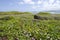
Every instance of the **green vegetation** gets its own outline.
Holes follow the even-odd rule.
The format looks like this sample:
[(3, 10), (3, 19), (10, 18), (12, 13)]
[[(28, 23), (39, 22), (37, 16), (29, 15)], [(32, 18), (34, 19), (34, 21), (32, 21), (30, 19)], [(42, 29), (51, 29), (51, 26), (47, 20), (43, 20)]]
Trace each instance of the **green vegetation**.
[[(32, 17), (35, 15), (31, 14), (26, 14), (14, 15), (10, 15), (10, 13), (7, 17), (7, 15), (3, 15), (1, 16), (0, 14), (0, 19), (3, 18), (3, 20), (0, 20), (0, 40), (1, 40), (3, 36), (8, 37), (4, 39), (13, 40), (60, 40), (60, 20), (36, 20)], [(5, 20), (8, 16), (9, 20)], [(12, 14), (12, 13), (11, 12), (11, 14)]]
[(39, 12), (38, 15), (50, 15), (52, 13), (46, 12)]
[(16, 11), (12, 11), (10, 12), (0, 12), (0, 15), (14, 15), (25, 14), (33, 14), (30, 12), (20, 12)]

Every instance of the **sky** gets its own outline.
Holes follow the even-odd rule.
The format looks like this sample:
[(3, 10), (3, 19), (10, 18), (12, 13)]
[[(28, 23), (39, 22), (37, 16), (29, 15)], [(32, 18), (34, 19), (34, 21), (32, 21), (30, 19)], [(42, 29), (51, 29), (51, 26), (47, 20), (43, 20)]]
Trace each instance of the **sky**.
[(60, 10), (60, 0), (0, 0), (0, 11), (38, 11), (51, 10)]

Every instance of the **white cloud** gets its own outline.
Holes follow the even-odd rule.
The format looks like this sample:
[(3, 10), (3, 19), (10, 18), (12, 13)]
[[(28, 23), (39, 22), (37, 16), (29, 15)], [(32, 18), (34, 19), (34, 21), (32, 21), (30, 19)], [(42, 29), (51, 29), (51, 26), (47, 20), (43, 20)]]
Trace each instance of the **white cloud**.
[(31, 0), (23, 0), (24, 3), (29, 4), (34, 4), (36, 3)]
[(53, 4), (55, 0), (49, 0), (49, 3), (52, 4)]
[(35, 2), (31, 1), (33, 2), (27, 3), (30, 4), (35, 4)]
[(26, 3), (29, 3), (33, 1), (31, 0), (22, 0)]
[[(50, 0), (51, 3), (46, 2), (43, 4), (43, 8), (41, 9), (46, 10), (59, 10), (60, 9), (60, 5), (58, 1), (57, 3), (57, 1), (53, 4), (52, 5), (53, 1), (51, 2)], [(45, 6), (45, 4), (46, 4), (46, 5)]]
[(34, 4), (36, 3), (31, 0), (22, 0), (24, 1), (17, 3), (20, 4)]
[[(39, 9), (37, 8), (44, 10), (55, 10), (60, 9), (60, 1), (58, 0), (48, 0), (50, 1), (46, 0), (46, 1), (39, 0), (36, 2), (35, 2), (32, 0), (24, 0), (21, 2), (18, 3), (21, 4), (31, 4), (33, 10), (34, 9)], [(36, 6), (36, 4), (37, 4), (37, 5)], [(40, 4), (41, 4), (41, 5), (40, 6)]]
[[(58, 0), (49, 0), (49, 2), (47, 1), (43, 1), (42, 5), (38, 4), (42, 7), (38, 7), (41, 9), (44, 10), (60, 10), (60, 1)], [(42, 1), (41, 0), (41, 2), (42, 2)]]
[(32, 6), (31, 7), (31, 8), (37, 11), (39, 9), (40, 9), (41, 6), (37, 5), (38, 6), (34, 5)]
[(38, 1), (37, 4), (41, 4), (42, 2), (43, 1)]
[(60, 0), (58, 0), (55, 2), (60, 4)]
[(32, 6), (33, 10), (34, 9), (38, 8), (36, 6)]

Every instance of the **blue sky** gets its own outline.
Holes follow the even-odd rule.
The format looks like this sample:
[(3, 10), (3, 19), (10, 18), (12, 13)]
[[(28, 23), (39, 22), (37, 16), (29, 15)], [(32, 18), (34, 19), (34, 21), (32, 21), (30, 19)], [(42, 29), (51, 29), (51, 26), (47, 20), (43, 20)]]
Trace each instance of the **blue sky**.
[(0, 0), (0, 11), (37, 11), (50, 10), (60, 10), (60, 0)]

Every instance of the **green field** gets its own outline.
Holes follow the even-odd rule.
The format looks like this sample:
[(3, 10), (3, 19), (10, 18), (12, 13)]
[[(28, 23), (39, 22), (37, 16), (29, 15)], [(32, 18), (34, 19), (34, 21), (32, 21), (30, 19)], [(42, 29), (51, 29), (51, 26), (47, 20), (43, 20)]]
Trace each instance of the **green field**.
[[(34, 19), (34, 14), (30, 14), (29, 12), (29, 14), (27, 13), (23, 14), (25, 13), (19, 14), (21, 13), (17, 14), (16, 15), (16, 11), (13, 15), (13, 13), (9, 14), (8, 13), (4, 14), (5, 13), (1, 14), (0, 13), (0, 18), (3, 18), (8, 16), (9, 17), (11, 18), (9, 20), (5, 20), (5, 19), (0, 20), (0, 40), (4, 39), (5, 40), (60, 40), (60, 20), (53, 20), (55, 19), (51, 20), (42, 20)], [(51, 18), (55, 16), (57, 16), (60, 17), (60, 13), (59, 16), (57, 15), (59, 14), (46, 14), (48, 15), (43, 14), (45, 15), (40, 15), (38, 16), (42, 16), (46, 17), (46, 16)], [(39, 14), (35, 14), (37, 15)]]

